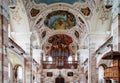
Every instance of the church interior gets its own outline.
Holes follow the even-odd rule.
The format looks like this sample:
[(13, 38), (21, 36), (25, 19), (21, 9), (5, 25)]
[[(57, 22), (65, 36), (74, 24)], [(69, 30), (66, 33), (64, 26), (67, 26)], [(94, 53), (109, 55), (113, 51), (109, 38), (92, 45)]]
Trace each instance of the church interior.
[(120, 83), (120, 41), (120, 0), (0, 0), (0, 83)]

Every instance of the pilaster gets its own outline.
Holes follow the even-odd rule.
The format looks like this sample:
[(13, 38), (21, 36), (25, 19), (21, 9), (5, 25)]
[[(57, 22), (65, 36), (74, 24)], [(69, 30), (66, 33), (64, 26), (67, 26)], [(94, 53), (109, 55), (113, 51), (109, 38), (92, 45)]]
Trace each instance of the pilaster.
[(2, 15), (0, 15), (0, 76), (1, 74), (0, 79), (0, 83), (8, 83), (8, 61), (7, 54), (7, 50), (6, 47), (7, 49), (8, 39), (8, 34), (7, 36), (8, 32), (7, 28), (8, 26), (7, 27), (8, 24), (8, 20)]

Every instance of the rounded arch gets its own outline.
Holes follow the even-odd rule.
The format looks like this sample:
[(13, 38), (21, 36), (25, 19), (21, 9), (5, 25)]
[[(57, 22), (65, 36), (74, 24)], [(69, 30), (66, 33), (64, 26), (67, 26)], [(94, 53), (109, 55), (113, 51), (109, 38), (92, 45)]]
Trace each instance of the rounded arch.
[(22, 65), (18, 64), (17, 63), (14, 67), (14, 70), (18, 68), (20, 65), (22, 68)]
[(101, 64), (97, 67), (99, 68), (101, 65), (104, 69), (107, 68), (107, 65), (105, 64)]
[[(57, 33), (61, 34), (63, 33), (72, 37), (74, 41), (78, 43), (78, 44), (83, 43), (83, 42), (86, 38), (89, 32), (89, 24), (86, 20), (84, 16), (82, 15), (81, 11), (78, 10), (80, 9), (75, 9), (78, 7), (74, 7), (79, 5), (72, 5), (65, 3), (55, 3), (53, 4), (48, 5), (44, 4), (40, 4), (43, 5), (45, 9), (37, 15), (37, 17), (34, 22), (31, 29), (32, 31), (37, 30), (39, 35), (41, 35), (42, 31), (45, 30), (47, 31), (47, 36), (43, 39), (39, 37), (39, 39), (41, 46), (45, 43), (43, 42), (46, 42), (49, 37), (55, 34), (59, 34)], [(52, 30), (47, 27), (44, 25), (44, 21), (45, 21), (48, 14), (54, 11), (58, 11), (59, 10), (67, 11), (73, 14), (76, 20), (76, 25), (72, 28), (68, 30), (70, 31), (66, 30)], [(78, 30), (79, 32), (79, 38), (77, 39), (74, 34), (75, 30)]]
[(98, 83), (104, 83), (105, 82), (104, 75), (104, 71), (107, 66), (104, 64), (100, 64), (98, 68)]
[(19, 83), (19, 82), (23, 82), (23, 69), (22, 65), (18, 64), (14, 66), (14, 82)]
[(50, 33), (49, 36), (46, 36), (41, 44), (41, 45), (45, 44), (43, 43), (49, 39), (49, 37), (50, 37), (54, 35), (61, 34), (67, 35), (73, 38), (72, 39), (72, 40), (76, 42), (77, 44), (79, 41), (75, 39), (75, 36), (74, 39), (71, 34), (72, 30), (71, 32), (69, 32), (65, 30), (66, 31), (63, 30), (61, 31), (55, 31), (53, 34), (51, 30), (49, 33)]
[(59, 76), (55, 78), (55, 83), (65, 83), (65, 81), (64, 76), (63, 78), (60, 74)]

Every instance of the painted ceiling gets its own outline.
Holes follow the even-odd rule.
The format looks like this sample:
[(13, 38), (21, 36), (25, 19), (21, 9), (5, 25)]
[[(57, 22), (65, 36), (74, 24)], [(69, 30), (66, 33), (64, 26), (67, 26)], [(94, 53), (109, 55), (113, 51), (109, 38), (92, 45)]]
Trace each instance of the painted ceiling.
[(73, 27), (74, 25), (75, 27), (76, 21), (76, 20), (73, 14), (67, 11), (59, 10), (58, 11), (54, 11), (48, 14), (46, 20), (45, 21), (45, 25), (46, 25), (51, 29), (57, 30), (58, 29), (64, 29), (62, 30), (66, 29), (69, 29)]
[[(71, 0), (60, 1), (56, 0), (33, 0), (35, 1), (39, 1), (35, 3), (28, 1), (30, 2), (26, 2), (26, 4), (24, 4), (26, 10), (23, 11), (24, 7), (23, 8), (22, 2), (16, 5), (19, 5), (14, 9), (10, 8), (11, 14), (11, 23), (15, 23), (12, 26), (13, 29), (15, 34), (12, 34), (12, 35), (19, 45), (23, 47), (28, 53), (25, 54), (29, 54), (29, 49), (28, 51), (29, 45), (29, 37), (31, 33), (29, 29), (34, 30), (35, 28), (37, 36), (35, 34), (36, 39), (34, 39), (33, 44), (34, 49), (42, 50), (43, 53), (48, 56), (52, 56), (54, 58), (59, 56), (61, 57), (65, 56), (66, 57), (71, 56), (75, 56), (80, 49), (83, 48), (82, 50), (87, 49), (87, 44), (88, 46), (90, 45), (86, 43), (85, 44), (83, 39), (85, 38), (87, 34), (87, 33), (90, 34), (86, 37), (91, 37), (91, 34), (96, 34), (98, 35), (95, 37), (95, 42), (90, 42), (93, 43), (95, 45), (100, 45), (101, 44), (101, 40), (99, 35), (96, 31), (98, 31), (102, 33), (100, 35), (104, 33), (102, 32), (107, 30), (107, 26), (105, 24), (106, 24), (109, 26), (109, 23), (106, 23), (105, 18), (106, 16), (110, 16), (104, 12), (103, 11), (102, 18), (104, 20), (104, 25), (100, 23), (102, 22), (99, 18), (101, 15), (101, 11), (98, 10), (100, 10), (93, 1), (96, 1), (94, 0), (88, 0), (92, 2), (86, 3), (78, 3), (74, 4), (74, 3), (79, 0), (75, 0), (77, 1)], [(82, 52), (84, 53), (83, 55), (80, 51), (80, 56), (86, 56), (87, 53), (86, 52)], [(91, 32), (95, 32), (97, 33), (90, 33), (86, 31), (89, 27)], [(68, 30), (64, 29), (63, 25), (68, 25), (67, 26)], [(60, 26), (59, 27), (59, 23), (63, 23), (64, 24)], [(52, 27), (56, 28), (58, 30), (53, 30)], [(30, 24), (30, 28), (28, 25), (24, 25), (28, 23)], [(38, 55), (41, 53), (37, 53), (33, 55), (35, 56), (38, 54)], [(95, 8), (98, 8), (97, 13), (95, 9)], [(47, 3), (45, 4), (37, 4), (39, 3)], [(56, 3), (58, 2), (65, 2), (63, 3)], [(28, 22), (26, 21), (28, 16)], [(90, 41), (86, 39), (86, 42)], [(25, 12), (27, 13), (25, 17)], [(50, 4), (51, 5), (46, 5), (46, 4)], [(64, 16), (62, 13), (65, 13)], [(81, 42), (83, 42), (83, 46), (82, 44)], [(62, 12), (61, 13), (57, 13), (60, 12)], [(71, 15), (70, 16), (70, 17), (67, 16)], [(68, 18), (69, 20), (69, 21), (67, 20)], [(96, 40), (97, 37), (98, 40)], [(11, 61), (13, 61), (12, 58)], [(83, 2), (85, 1), (80, 1)], [(56, 4), (51, 4), (54, 3)], [(68, 3), (70, 4), (65, 4)], [(46, 26), (43, 25), (45, 24)], [(17, 0), (19, 1), (21, 0)], [(86, 49), (85, 47), (86, 45)], [(43, 50), (42, 48), (43, 46)]]
[(71, 37), (68, 36), (63, 34), (56, 34), (58, 35), (54, 35), (48, 39), (48, 42), (53, 44), (54, 45), (59, 45), (63, 44), (68, 45), (73, 42)]
[(82, 2), (82, 3), (86, 1), (87, 0), (35, 0), (33, 1), (37, 4), (44, 3), (49, 4), (62, 2), (63, 3), (74, 4), (76, 2)]
[[(11, 26), (16, 34), (13, 34), (15, 40), (20, 41), (16, 43), (18, 43), (21, 47), (24, 43), (24, 48), (26, 48), (26, 44), (30, 45), (29, 44), (29, 37), (31, 33), (30, 31), (31, 30), (35, 30), (37, 32), (37, 36), (33, 43), (35, 44), (32, 46), (35, 46), (41, 49), (43, 46), (43, 49), (42, 49), (46, 55), (56, 56), (55, 53), (64, 56), (64, 54), (69, 55), (75, 55), (76, 51), (82, 47), (81, 41), (82, 42), (84, 42), (83, 40), (84, 40), (87, 34), (89, 34), (88, 29), (90, 29), (92, 33), (93, 31), (95, 34), (99, 35), (100, 34), (95, 31), (97, 31), (101, 32), (103, 35), (103, 31), (106, 31), (109, 27), (107, 28), (106, 24), (109, 26), (109, 23), (106, 23), (105, 18), (106, 16), (110, 16), (103, 11), (101, 19), (102, 18), (104, 21), (104, 24), (100, 24), (103, 22), (98, 18), (101, 16), (101, 12), (99, 8), (94, 1), (96, 0), (89, 0), (89, 3), (83, 3), (87, 0), (23, 0), (26, 1), (26, 5), (24, 2), (25, 9), (27, 9), (23, 11), (24, 7), (23, 6), (21, 1), (21, 3), (19, 2), (18, 6), (14, 9), (10, 8), (11, 14), (11, 18), (12, 22), (10, 22), (15, 24)], [(67, 25), (67, 30), (62, 26)], [(59, 45), (59, 50), (57, 47), (56, 43), (60, 44)], [(60, 11), (61, 13), (65, 13), (65, 15), (58, 13), (56, 13)], [(29, 26), (27, 24), (25, 27), (24, 23), (28, 23), (30, 24)], [(95, 44), (98, 44), (98, 40), (97, 42), (95, 38)], [(76, 2), (82, 2), (80, 3), (73, 4)], [(64, 24), (59, 26), (59, 22), (61, 25), (61, 23)], [(56, 30), (54, 29), (52, 29), (52, 27), (56, 28)], [(96, 8), (98, 8), (97, 12), (96, 13)], [(27, 15), (28, 17), (28, 21), (26, 21), (27, 19)], [(71, 40), (72, 40), (72, 42), (68, 42)], [(41, 4), (41, 3), (45, 3), (46, 4)], [(85, 43), (85, 45), (82, 45), (84, 46), (87, 44)], [(70, 14), (70, 17), (66, 17), (69, 16)], [(69, 19), (70, 21), (66, 20)], [(72, 23), (73, 21), (73, 24), (69, 24)], [(30, 30), (29, 29), (29, 27), (30, 26)], [(67, 34), (68, 36), (68, 37), (66, 36)], [(25, 49), (26, 51), (28, 50), (26, 49)], [(32, 1), (34, 2), (29, 2)], [(55, 15), (50, 15), (53, 14)], [(58, 40), (60, 39), (61, 41)], [(53, 49), (55, 50), (50, 50)]]

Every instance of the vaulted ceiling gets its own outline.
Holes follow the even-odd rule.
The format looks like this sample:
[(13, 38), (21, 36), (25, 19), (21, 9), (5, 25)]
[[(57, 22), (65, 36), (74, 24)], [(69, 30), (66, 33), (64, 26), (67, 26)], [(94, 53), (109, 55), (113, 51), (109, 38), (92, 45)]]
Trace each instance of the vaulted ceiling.
[[(106, 33), (110, 31), (111, 14), (110, 13), (111, 9), (109, 8), (105, 8), (103, 1), (99, 0), (22, 0), (17, 0), (19, 1), (14, 2), (14, 6), (12, 3), (9, 7), (10, 15), (10, 21), (12, 29), (11, 36), (23, 49), (29, 52), (29, 48), (30, 40), (29, 40), (31, 37), (33, 47), (41, 49), (47, 52), (48, 53), (50, 49), (47, 48), (50, 48), (53, 44), (54, 43), (58, 42), (60, 40), (56, 40), (55, 37), (59, 37), (64, 39), (66, 42), (66, 36), (71, 38), (73, 42), (71, 42), (69, 47), (72, 51), (73, 49), (75, 54), (78, 49), (80, 49), (87, 41), (88, 43), (87, 36), (93, 34), (95, 39), (98, 37), (102, 38), (101, 41), (105, 40), (110, 34), (108, 34)], [(49, 42), (49, 41), (52, 36), (53, 38), (52, 42)], [(94, 42), (96, 43), (100, 41), (95, 40)], [(60, 44), (64, 43), (63, 42), (62, 40)], [(101, 43), (98, 45), (99, 46)], [(72, 48), (75, 47), (77, 48)]]

